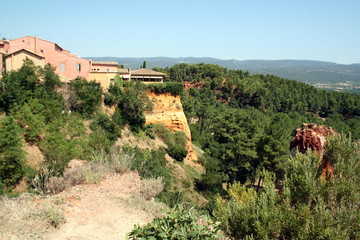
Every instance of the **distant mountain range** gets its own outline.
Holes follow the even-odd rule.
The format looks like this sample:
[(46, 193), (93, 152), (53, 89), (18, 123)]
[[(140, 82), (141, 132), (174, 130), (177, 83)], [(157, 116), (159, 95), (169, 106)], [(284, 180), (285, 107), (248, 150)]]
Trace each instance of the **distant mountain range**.
[(138, 69), (145, 60), (147, 63), (147, 68), (162, 67), (170, 67), (176, 64), (184, 63), (191, 64), (205, 63), (216, 64), (232, 69), (237, 69), (246, 70), (253, 74), (258, 73), (274, 75), (289, 79), (292, 79), (313, 84), (328, 83), (332, 84), (341, 83), (346, 83), (355, 84), (356, 86), (360, 85), (360, 63), (346, 65), (330, 62), (306, 60), (234, 60), (236, 59), (225, 60), (213, 58), (198, 58), (194, 57), (174, 58), (165, 57), (133, 58), (101, 57), (87, 57), (87, 59), (91, 59), (95, 61), (115, 61), (127, 68)]

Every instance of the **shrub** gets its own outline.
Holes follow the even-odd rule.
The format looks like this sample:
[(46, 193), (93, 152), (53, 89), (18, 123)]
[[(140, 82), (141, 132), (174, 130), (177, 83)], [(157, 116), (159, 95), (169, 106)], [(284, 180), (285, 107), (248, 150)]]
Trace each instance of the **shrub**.
[(144, 91), (145, 85), (141, 83), (136, 83), (130, 82), (126, 89), (123, 92), (118, 103), (117, 110), (121, 114), (116, 118), (121, 119), (119, 122), (125, 122), (129, 124), (133, 131), (138, 131), (144, 128), (145, 122), (145, 117), (144, 112), (152, 109), (151, 103), (149, 99), (146, 95)]
[(61, 224), (65, 223), (65, 219), (63, 215), (58, 212), (60, 211), (50, 208), (47, 212), (47, 217), (48, 221), (52, 227), (53, 226), (54, 228), (58, 228)]
[(359, 184), (360, 166), (359, 145), (346, 136), (335, 136), (328, 139), (325, 155), (333, 165), (333, 175), (321, 176), (321, 161), (316, 154), (310, 152), (306, 155), (298, 154), (287, 162), (285, 177), (280, 195), (275, 188), (274, 177), (263, 171), (264, 181), (264, 188), (256, 192), (236, 184), (232, 185), (228, 190), (228, 195), (224, 198), (217, 196), (215, 217), (222, 222), (221, 229), (233, 239), (300, 239), (360, 239), (360, 231), (358, 227), (360, 223), (360, 214), (358, 210), (358, 204), (360, 200), (360, 188)]
[(168, 82), (166, 83), (148, 84), (147, 85), (148, 88), (152, 91), (156, 93), (169, 93), (175, 96), (179, 96), (183, 93), (184, 87), (183, 83), (175, 82)]
[(108, 139), (111, 141), (115, 141), (120, 135), (120, 128), (105, 114), (99, 113), (101, 114), (96, 115), (96, 116), (92, 123), (90, 127), (92, 131), (96, 130), (97, 127), (99, 127), (105, 131)]
[(162, 124), (160, 123), (156, 123), (158, 124), (152, 124), (152, 129), (154, 134), (156, 135), (165, 142), (168, 146), (173, 145), (179, 144), (185, 147), (187, 143), (187, 138), (184, 132), (181, 131), (177, 131), (173, 133)]
[(173, 133), (174, 141), (174, 145), (177, 145), (178, 144), (185, 147), (187, 143), (187, 138), (185, 133), (181, 131), (177, 131)]
[(1, 180), (0, 178), (0, 196), (3, 195), (5, 187), (5, 185)]
[(185, 209), (182, 205), (178, 205), (169, 211), (165, 217), (161, 218), (156, 218), (150, 223), (144, 226), (136, 225), (134, 229), (129, 233), (126, 239), (167, 239), (176, 240), (180, 239), (199, 240), (206, 239), (211, 240), (215, 239), (219, 237), (218, 233), (218, 222), (214, 223), (209, 220), (209, 217), (205, 215), (199, 216), (193, 208)]
[(45, 162), (49, 168), (53, 169), (55, 175), (57, 174), (61, 174), (68, 163), (72, 159), (81, 159), (85, 152), (85, 146), (86, 142), (80, 138), (75, 138), (71, 140), (66, 138), (66, 134), (61, 132), (51, 131), (45, 138), (45, 139), (40, 142), (39, 146), (41, 150), (45, 156)]
[(184, 196), (184, 192), (176, 191), (171, 191), (165, 190), (163, 191), (155, 198), (159, 201), (165, 203), (170, 207), (174, 207), (178, 205), (179, 204), (189, 204), (190, 200), (188, 199)]
[(91, 132), (88, 139), (88, 144), (91, 148), (92, 149), (96, 151), (100, 151), (104, 150), (107, 152), (109, 152), (112, 144), (114, 142), (108, 139), (106, 131), (100, 128), (96, 128), (95, 131)]
[(183, 161), (186, 156), (187, 156), (188, 152), (188, 150), (183, 146), (179, 144), (175, 144), (177, 145), (172, 145), (168, 147), (168, 154), (173, 158), (178, 161)]
[(132, 162), (131, 170), (137, 170), (142, 179), (150, 178), (163, 177), (164, 187), (165, 189), (169, 189), (171, 184), (172, 177), (171, 176), (171, 172), (167, 166), (167, 161), (165, 157), (165, 152), (163, 148), (161, 148), (158, 150), (142, 150), (137, 147), (133, 148), (128, 148), (125, 152), (131, 152), (134, 154), (134, 158)]
[(62, 192), (67, 186), (65, 179), (63, 177), (59, 177), (53, 176), (54, 177), (50, 177), (46, 183), (45, 182), (44, 190), (46, 194), (56, 194)]
[(129, 150), (125, 152), (122, 148), (115, 146), (113, 146), (108, 154), (106, 151), (102, 150), (95, 153), (92, 157), (92, 162), (103, 166), (106, 166), (109, 171), (111, 172), (120, 173), (124, 173), (128, 171), (130, 169), (135, 156), (133, 152)]
[(140, 192), (142, 195), (146, 200), (150, 200), (157, 196), (164, 188), (163, 179), (162, 177), (156, 177), (158, 178), (153, 178), (143, 179), (141, 182), (141, 190)]
[(39, 193), (44, 194), (56, 194), (64, 190), (65, 188), (85, 183), (89, 184), (98, 183), (110, 172), (109, 165), (105, 165), (99, 162), (91, 162), (91, 163), (71, 169), (67, 169), (64, 171), (62, 176), (51, 176), (54, 172), (44, 167), (41, 172), (36, 175), (32, 181), (32, 184)]
[(26, 142), (34, 143), (40, 141), (40, 136), (44, 133), (45, 125), (45, 118), (42, 113), (44, 108), (45, 107), (36, 100), (33, 99), (28, 102), (12, 111), (13, 116), (16, 118), (20, 125), (24, 130), (25, 134), (24, 134)]
[(97, 163), (92, 162), (83, 166), (77, 167), (73, 169), (66, 169), (64, 172), (63, 177), (66, 182), (67, 186), (72, 186), (85, 183), (89, 184), (98, 183), (109, 173), (107, 166)]
[(170, 130), (166, 128), (163, 124), (159, 123), (155, 124), (152, 124), (152, 129), (155, 135), (157, 136), (165, 142), (163, 143), (169, 144), (173, 144), (174, 140), (173, 141), (173, 136)]
[(5, 117), (0, 120), (0, 179), (2, 179), (3, 183), (7, 185), (12, 185), (17, 183), (24, 174), (23, 167), (24, 162), (25, 158), (25, 153), (22, 149), (21, 129), (20, 128), (13, 117), (9, 116), (10, 117)]
[(45, 167), (43, 167), (39, 173), (32, 179), (31, 184), (39, 193), (44, 194), (47, 192), (46, 185), (46, 184), (51, 176), (52, 172), (52, 171)]
[(70, 86), (71, 91), (69, 101), (71, 110), (77, 111), (86, 116), (90, 116), (100, 107), (101, 103), (102, 89), (99, 82), (91, 81), (90, 82), (83, 78), (77, 78), (71, 81)]

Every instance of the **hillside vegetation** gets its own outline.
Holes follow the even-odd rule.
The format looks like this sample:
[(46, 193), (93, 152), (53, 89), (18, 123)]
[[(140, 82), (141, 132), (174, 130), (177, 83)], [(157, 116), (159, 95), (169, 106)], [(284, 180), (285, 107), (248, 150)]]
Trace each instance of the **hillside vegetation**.
[(115, 61), (127, 68), (138, 68), (145, 60), (150, 68), (159, 67), (163, 68), (172, 66), (183, 63), (188, 64), (200, 64), (200, 63), (220, 65), (229, 69), (248, 71), (253, 74), (269, 74), (278, 76), (284, 78), (291, 79), (310, 84), (322, 89), (341, 91), (348, 92), (360, 93), (360, 63), (348, 64), (339, 64), (332, 62), (305, 60), (248, 60), (226, 59), (228, 60), (205, 57), (204, 58), (190, 57), (176, 58), (162, 57), (140, 58), (127, 58), (105, 57), (91, 57), (90, 59), (101, 61)]
[[(144, 227), (138, 226), (129, 235), (130, 239), (146, 238), (150, 235), (165, 239), (212, 239), (220, 237), (218, 229), (232, 239), (353, 239), (360, 238), (358, 203), (360, 199), (359, 178), (360, 96), (346, 93), (327, 92), (303, 83), (270, 75), (252, 74), (239, 70), (231, 70), (217, 65), (207, 64), (188, 65), (182, 64), (159, 70), (167, 73), (171, 80), (163, 85), (145, 85), (138, 82), (123, 82), (119, 79), (105, 92), (98, 83), (79, 78), (72, 80), (68, 88), (64, 88), (50, 65), (43, 68), (37, 67), (30, 61), (26, 61), (21, 69), (3, 75), (0, 90), (0, 108), (3, 113), (0, 119), (0, 193), (13, 197), (15, 187), (20, 181), (27, 182), (28, 191), (40, 194), (56, 194), (73, 185), (98, 183), (109, 174), (124, 174), (127, 170), (137, 171), (144, 185), (141, 193), (146, 200), (155, 198), (172, 208), (164, 218), (155, 220)], [(145, 112), (152, 109), (148, 96), (149, 91), (179, 95), (190, 126), (192, 139), (199, 156), (198, 164), (203, 166), (204, 171), (200, 172), (182, 161), (187, 153), (186, 147), (187, 139), (184, 133), (170, 131), (160, 124), (146, 125)], [(333, 165), (333, 176), (322, 177), (319, 156), (315, 154), (298, 155), (294, 158), (289, 157), (289, 143), (296, 129), (304, 122), (317, 123), (331, 126), (343, 134), (328, 142), (326, 155)], [(44, 156), (44, 162), (37, 168), (29, 167), (23, 147), (25, 142), (29, 145), (38, 147)], [(87, 164), (75, 171), (67, 168), (71, 159), (85, 159)], [(101, 109), (110, 108), (106, 115)], [(204, 221), (196, 220), (199, 215)]]

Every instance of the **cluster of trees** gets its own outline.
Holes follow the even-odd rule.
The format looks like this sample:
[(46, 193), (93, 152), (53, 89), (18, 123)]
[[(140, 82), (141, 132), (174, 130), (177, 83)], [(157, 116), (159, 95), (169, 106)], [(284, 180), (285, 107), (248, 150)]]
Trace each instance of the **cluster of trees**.
[(214, 64), (200, 64), (194, 65), (180, 64), (169, 68), (157, 69), (168, 73), (172, 81), (182, 82), (189, 86), (197, 86), (188, 89), (182, 96), (185, 113), (189, 119), (193, 140), (198, 145), (207, 153), (207, 161), (205, 161), (206, 172), (198, 184), (199, 189), (203, 190), (210, 189), (214, 194), (214, 189), (221, 191), (221, 183), (239, 181), (243, 183), (255, 180), (260, 169), (265, 168), (281, 177), (284, 170), (283, 164), (287, 159), (289, 151), (289, 143), (296, 129), (304, 122), (318, 123), (332, 126), (339, 132), (351, 133), (354, 139), (359, 139), (360, 125), (360, 96), (346, 93), (322, 91), (307, 84), (270, 75), (251, 75), (247, 72), (239, 70), (231, 70)]
[[(101, 107), (103, 91), (99, 83), (81, 78), (73, 79), (69, 86), (63, 86), (51, 65), (47, 65), (43, 68), (34, 65), (32, 61), (27, 59), (19, 70), (5, 73), (0, 83), (0, 110), (1, 114), (0, 121), (0, 182), (9, 188), (18, 182), (21, 178), (25, 177), (30, 180), (36, 174), (36, 170), (26, 165), (25, 153), (22, 149), (25, 144), (37, 145), (45, 156), (44, 166), (52, 170), (53, 175), (61, 174), (70, 159), (89, 159), (93, 152), (103, 150), (108, 151), (120, 135), (122, 129), (126, 123), (135, 129), (144, 128), (145, 119), (144, 112), (150, 106), (145, 93), (146, 87), (137, 82), (125, 89), (117, 83), (111, 87), (107, 96), (111, 96), (116, 108), (115, 113), (111, 116), (101, 113)], [(88, 127), (84, 124), (85, 120), (90, 122)]]
[[(80, 78), (72, 80), (68, 91), (64, 94), (57, 93), (62, 84), (50, 65), (43, 68), (35, 66), (30, 60), (26, 60), (23, 66), (17, 71), (5, 73), (0, 84), (0, 169), (0, 194), (4, 186), (10, 187), (24, 177), (31, 179), (37, 172), (25, 163), (24, 143), (37, 145), (45, 156), (45, 165), (51, 169), (53, 174), (61, 174), (68, 161), (75, 158), (86, 159), (95, 151), (108, 151), (120, 135), (122, 128), (127, 124), (136, 133), (150, 136), (157, 135), (168, 144), (169, 149), (146, 150), (130, 147), (124, 150), (131, 151), (134, 157), (132, 168), (137, 170), (142, 178), (163, 176), (166, 190), (160, 195), (160, 199), (174, 203), (181, 194), (171, 185), (176, 181), (168, 166), (165, 157), (166, 152), (180, 161), (186, 156), (186, 137), (180, 133), (171, 133), (162, 126), (145, 127), (145, 111), (151, 110), (151, 103), (145, 93), (148, 89), (160, 93), (167, 92), (180, 96), (190, 125), (193, 142), (205, 151), (201, 159), (206, 171), (196, 181), (197, 190), (209, 199), (208, 207), (216, 218), (222, 221), (221, 228), (231, 237), (241, 239), (287, 239), (332, 238), (355, 239), (359, 237), (358, 224), (359, 216), (357, 212), (359, 197), (358, 180), (359, 162), (358, 145), (347, 138), (330, 140), (327, 154), (334, 167), (334, 178), (322, 179), (318, 172), (319, 160), (314, 156), (299, 156), (289, 161), (289, 143), (296, 129), (304, 122), (319, 123), (332, 126), (339, 132), (349, 133), (356, 142), (360, 137), (360, 96), (343, 93), (322, 91), (306, 84), (269, 75), (252, 75), (240, 70), (230, 70), (216, 65), (206, 64), (191, 65), (181, 64), (165, 69), (155, 69), (168, 73), (173, 82), (162, 85), (144, 85), (138, 82), (123, 83), (119, 76), (105, 94), (98, 83)], [(265, 177), (265, 189), (256, 191), (245, 189), (242, 184), (254, 185), (260, 176)], [(111, 116), (103, 114), (100, 109), (103, 97), (105, 104), (115, 111)], [(274, 183), (282, 183), (282, 194), (275, 193)], [(292, 223), (286, 224), (286, 219), (292, 219)], [(224, 184), (229, 185), (228, 189), (223, 188)], [(189, 87), (184, 91), (184, 83)]]
[[(145, 111), (151, 110), (151, 103), (145, 92), (152, 91), (161, 93), (168, 92), (174, 95), (180, 95), (183, 90), (183, 83), (170, 83), (162, 85), (145, 85), (138, 82), (123, 83), (118, 75), (113, 83), (105, 94), (99, 83), (81, 78), (73, 79), (68, 86), (63, 86), (51, 65), (47, 65), (43, 68), (34, 65), (32, 61), (27, 59), (19, 70), (5, 73), (0, 83), (0, 192), (5, 186), (8, 191), (24, 177), (30, 184), (37, 171), (26, 164), (26, 157), (23, 148), (25, 144), (38, 146), (46, 159), (42, 166), (49, 169), (52, 175), (60, 176), (71, 159), (89, 159), (97, 152), (101, 151), (110, 152), (111, 148), (120, 135), (123, 128), (126, 124), (137, 134), (150, 136), (149, 132), (161, 135), (149, 126), (145, 127)], [(165, 190), (170, 189), (172, 179), (166, 164), (165, 153), (169, 154), (181, 162), (187, 154), (186, 146), (186, 136), (182, 133), (172, 133), (162, 126), (163, 132), (165, 132), (168, 149), (147, 151), (130, 147), (135, 157), (132, 167), (138, 171), (143, 178), (162, 176), (165, 182)], [(103, 102), (113, 110), (113, 114), (103, 114), (101, 106)]]
[(335, 136), (329, 139), (325, 151), (325, 158), (330, 159), (333, 166), (333, 175), (325, 176), (321, 174), (321, 159), (314, 153), (306, 155), (299, 154), (287, 161), (285, 169), (285, 175), (280, 192), (275, 191), (275, 180), (271, 173), (264, 171), (264, 188), (255, 190), (241, 186), (238, 182), (228, 186), (227, 193), (222, 197), (217, 195), (214, 213), (217, 219), (222, 222), (221, 228), (233, 239), (360, 239), (360, 216), (359, 212), (360, 190), (358, 183), (360, 179), (360, 166), (359, 145), (350, 138), (343, 136)]
[[(208, 198), (209, 204), (205, 207), (213, 216), (215, 221), (221, 221), (220, 228), (232, 239), (356, 239), (360, 237), (358, 203), (360, 198), (358, 185), (360, 165), (359, 160), (360, 106), (360, 96), (344, 93), (323, 91), (306, 84), (269, 75), (252, 75), (239, 70), (229, 70), (221, 66), (201, 64), (195, 65), (180, 64), (169, 68), (155, 70), (166, 72), (172, 81), (184, 83), (188, 86), (194, 86), (182, 93), (182, 101), (190, 126), (194, 143), (205, 151), (201, 160), (205, 167), (205, 172), (196, 182), (197, 189)], [(325, 158), (330, 160), (334, 170), (333, 175), (322, 176), (320, 166), (321, 161), (316, 154), (298, 155), (294, 158), (289, 158), (289, 143), (297, 128), (304, 122), (318, 123), (332, 126), (339, 132), (353, 136), (340, 135), (328, 140)], [(133, 230), (141, 236), (150, 231), (149, 226)], [(198, 239), (188, 232), (183, 234), (190, 239)], [(257, 185), (259, 178), (264, 180), (262, 185)], [(172, 224), (155, 222), (162, 226)]]

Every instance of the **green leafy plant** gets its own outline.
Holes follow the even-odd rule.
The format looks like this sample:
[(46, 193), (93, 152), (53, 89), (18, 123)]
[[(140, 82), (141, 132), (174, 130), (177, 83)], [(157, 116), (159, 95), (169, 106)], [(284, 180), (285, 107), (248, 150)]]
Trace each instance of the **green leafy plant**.
[(226, 197), (217, 196), (214, 215), (221, 223), (221, 228), (231, 239), (297, 239), (301, 240), (312, 239), (359, 239), (360, 235), (360, 214), (358, 210), (358, 204), (360, 200), (360, 189), (359, 185), (360, 167), (359, 144), (353, 141), (348, 137), (339, 135), (329, 138), (326, 148), (325, 156), (333, 165), (333, 175), (323, 176), (321, 172), (321, 161), (315, 153), (299, 154), (288, 160), (285, 170), (285, 176), (279, 193), (275, 187), (273, 174), (265, 171), (262, 173), (264, 181), (263, 187), (255, 191), (235, 183), (228, 188)]
[(175, 159), (175, 160), (179, 161), (183, 161), (186, 156), (187, 156), (188, 152), (188, 150), (183, 146), (179, 144), (175, 144), (177, 145), (171, 145), (169, 146), (167, 151), (169, 155)]
[(175, 82), (167, 82), (167, 83), (149, 84), (147, 84), (147, 87), (152, 91), (156, 93), (169, 93), (173, 95), (174, 96), (179, 96), (183, 93), (184, 89), (184, 87), (183, 83)]
[(169, 211), (165, 217), (161, 218), (156, 218), (150, 223), (142, 227), (140, 225), (136, 225), (132, 231), (128, 235), (126, 239), (130, 240), (139, 239), (137, 240), (144, 239), (184, 240), (212, 240), (218, 238), (219, 222), (214, 223), (210, 220), (208, 216), (204, 215), (199, 215), (193, 208), (187, 209), (180, 205), (178, 205)]
[(13, 185), (17, 183), (21, 178), (24, 174), (23, 168), (25, 157), (25, 153), (22, 149), (23, 143), (22, 145), (21, 130), (12, 116), (8, 116), (0, 119), (0, 178), (4, 184), (9, 185)]
[(98, 109), (101, 104), (102, 89), (99, 82), (91, 81), (90, 82), (83, 78), (77, 78), (72, 80), (70, 86), (71, 90), (69, 100), (70, 109), (81, 113), (86, 116), (90, 116)]
[(116, 122), (120, 125), (124, 123), (128, 123), (133, 131), (137, 132), (142, 129), (144, 129), (145, 123), (145, 117), (144, 112), (152, 109), (151, 103), (149, 99), (145, 93), (145, 85), (139, 82), (132, 82), (128, 83), (119, 97), (119, 100), (117, 106), (117, 111)]

